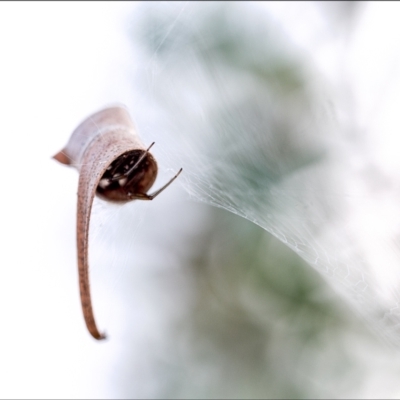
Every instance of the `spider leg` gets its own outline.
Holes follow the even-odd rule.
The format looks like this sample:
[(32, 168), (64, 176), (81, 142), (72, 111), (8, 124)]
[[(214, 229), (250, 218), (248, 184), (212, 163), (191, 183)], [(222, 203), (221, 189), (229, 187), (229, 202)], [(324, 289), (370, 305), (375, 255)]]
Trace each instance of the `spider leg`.
[(154, 142), (153, 142), (130, 169), (122, 174), (120, 174), (109, 179), (110, 182), (116, 181), (122, 178), (129, 178), (129, 176), (139, 165), (147, 155), (152, 146), (156, 143)]
[(168, 187), (180, 174), (182, 171), (182, 167), (175, 176), (163, 186), (159, 189), (151, 194), (139, 193), (135, 193), (132, 197), (132, 199), (148, 200), (152, 200)]

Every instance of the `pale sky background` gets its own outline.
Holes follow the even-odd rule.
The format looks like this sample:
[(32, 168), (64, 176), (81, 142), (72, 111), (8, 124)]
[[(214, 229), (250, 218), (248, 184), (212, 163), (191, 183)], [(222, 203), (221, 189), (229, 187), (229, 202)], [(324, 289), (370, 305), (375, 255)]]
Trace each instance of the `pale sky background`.
[[(0, 7), (0, 127), (1, 131), (0, 162), (4, 177), (1, 216), (2, 244), (0, 278), (0, 320), (2, 325), (0, 345), (0, 398), (34, 397), (106, 398), (116, 396), (112, 381), (114, 366), (124, 350), (123, 337), (130, 334), (125, 330), (116, 288), (111, 296), (103, 298), (103, 287), (98, 287), (96, 310), (106, 308), (104, 319), (99, 324), (110, 336), (110, 340), (100, 343), (92, 340), (86, 331), (80, 309), (77, 281), (75, 244), (75, 206), (78, 174), (58, 164), (50, 157), (62, 148), (79, 122), (91, 113), (111, 103), (120, 102), (132, 106), (130, 91), (131, 44), (127, 35), (127, 16), (135, 7), (134, 3), (103, 2), (1, 3)], [(355, 37), (348, 48), (343, 48), (344, 57), (349, 57), (349, 69), (354, 71), (353, 94), (358, 100), (353, 123), (364, 127), (369, 140), (365, 151), (373, 153), (377, 163), (390, 173), (400, 169), (399, 144), (400, 75), (397, 71), (400, 52), (400, 2), (382, 5), (378, 2), (368, 4), (358, 20)], [(333, 88), (342, 83), (339, 67), (330, 61), (329, 48), (319, 54), (318, 46), (312, 43), (309, 19), (320, 19), (310, 4), (291, 3), (291, 11), (282, 3), (271, 4), (270, 10), (303, 52), (308, 52), (318, 67), (324, 70)], [(377, 228), (383, 235), (390, 234), (392, 217), (397, 206), (384, 197), (383, 202), (388, 211), (386, 221), (378, 220), (358, 234), (359, 241), (373, 259), (385, 258), (385, 248), (376, 254), (371, 246)], [(166, 193), (163, 202), (152, 205), (152, 213), (163, 216), (163, 207), (191, 207), (179, 183)], [(137, 204), (132, 229), (137, 236), (139, 226), (148, 222), (148, 204)], [(154, 321), (148, 321), (144, 312), (136, 318), (149, 324), (143, 330), (144, 336)], [(106, 218), (118, 220), (112, 209), (105, 212)], [(332, 52), (337, 51), (338, 42), (332, 40)], [(378, 278), (384, 286), (387, 279), (383, 273)], [(162, 177), (171, 175), (165, 166)], [(197, 214), (188, 212), (194, 222)], [(397, 263), (389, 257), (385, 263)], [(364, 214), (360, 212), (360, 225)], [(301, 11), (307, 16), (299, 17)]]
[(7, 175), (7, 195), (3, 197), (2, 217), (3, 247), (0, 283), (2, 334), (0, 342), (0, 397), (32, 398), (36, 397), (95, 398), (115, 396), (108, 377), (112, 374), (114, 362), (120, 351), (120, 340), (97, 343), (87, 335), (81, 315), (77, 287), (75, 240), (75, 195), (77, 188), (77, 173), (56, 163), (50, 157), (64, 146), (75, 126), (90, 113), (114, 101), (125, 101), (126, 85), (123, 67), (129, 46), (121, 20), (135, 5), (131, 3), (94, 2), (56, 3), (1, 3), (0, 8), (0, 97), (2, 141), (1, 164)]

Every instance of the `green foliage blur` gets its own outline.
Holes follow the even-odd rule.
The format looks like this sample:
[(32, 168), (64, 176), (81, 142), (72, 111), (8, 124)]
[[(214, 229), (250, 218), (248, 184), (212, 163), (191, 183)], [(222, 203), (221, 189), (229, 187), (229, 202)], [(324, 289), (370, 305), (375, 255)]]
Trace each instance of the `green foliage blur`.
[[(306, 398), (336, 397), (354, 384), (354, 377), (362, 375), (362, 367), (356, 364), (345, 338), (358, 328), (354, 315), (349, 315), (344, 306), (319, 275), (297, 255), (272, 235), (254, 224), (217, 207), (207, 207), (205, 224), (183, 242), (187, 251), (180, 261), (181, 271), (194, 286), (185, 316), (172, 328), (173, 334), (169, 344), (168, 362), (154, 360), (154, 376), (155, 396), (162, 398)], [(236, 100), (214, 104), (207, 116), (212, 131), (213, 145), (207, 149), (217, 157), (220, 149), (238, 141), (243, 132), (249, 129), (256, 133), (248, 143), (248, 147), (239, 151), (233, 146), (220, 166), (209, 171), (209, 181), (216, 185), (220, 176), (224, 176), (224, 185), (237, 185), (238, 181), (245, 179), (249, 184), (265, 188), (264, 202), (269, 202), (268, 192), (272, 184), (283, 180), (295, 171), (318, 162), (325, 157), (324, 148), (312, 137), (305, 140), (299, 126), (304, 115), (309, 116), (314, 107), (312, 90), (300, 59), (285, 49), (269, 27), (272, 23), (258, 4), (230, 3), (199, 3), (188, 7), (180, 14), (183, 4), (152, 3), (142, 5), (132, 31), (133, 43), (141, 43), (150, 58), (166, 69), (174, 69), (180, 73), (187, 90), (191, 91), (190, 71), (185, 70), (190, 51), (195, 51), (204, 68), (218, 85), (220, 70), (246, 83)], [(128, 359), (125, 368), (126, 380), (120, 391), (125, 398), (135, 394), (135, 389), (129, 383), (129, 370), (136, 359)], [(166, 113), (172, 112), (160, 90), (154, 96)], [(235, 172), (227, 177), (222, 171), (228, 167)], [(242, 157), (243, 151), (252, 155), (251, 160)], [(243, 201), (253, 201), (245, 196), (243, 192)], [(192, 81), (194, 96), (196, 83)]]

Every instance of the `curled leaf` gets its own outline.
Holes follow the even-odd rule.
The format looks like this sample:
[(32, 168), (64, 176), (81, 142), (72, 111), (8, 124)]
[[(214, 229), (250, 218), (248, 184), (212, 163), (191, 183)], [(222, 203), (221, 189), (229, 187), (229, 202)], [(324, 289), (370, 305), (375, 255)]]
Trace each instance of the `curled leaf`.
[(100, 111), (89, 117), (79, 125), (73, 133), (66, 147), (53, 157), (61, 163), (75, 167), (79, 172), (77, 215), (77, 243), (79, 282), (82, 310), (87, 328), (93, 337), (98, 340), (106, 338), (105, 334), (99, 332), (95, 320), (92, 305), (89, 281), (88, 252), (88, 240), (91, 211), (95, 193), (104, 200), (122, 203), (135, 199), (152, 200), (171, 183), (178, 176), (182, 169), (163, 187), (150, 195), (146, 193), (152, 187), (157, 175), (157, 164), (154, 158), (148, 151), (138, 136), (128, 113), (123, 107), (112, 107)]

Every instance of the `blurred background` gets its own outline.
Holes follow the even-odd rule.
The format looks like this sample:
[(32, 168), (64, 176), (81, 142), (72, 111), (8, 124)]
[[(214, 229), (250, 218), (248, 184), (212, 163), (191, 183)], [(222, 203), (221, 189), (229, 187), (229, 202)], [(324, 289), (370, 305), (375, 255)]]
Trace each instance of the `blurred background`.
[[(1, 224), (3, 243), (0, 273), (0, 383), (0, 398), (399, 398), (400, 296), (400, 211), (399, 104), (400, 4), (367, 2), (133, 2), (14, 3), (0, 3), (0, 125), (3, 132), (0, 161), (4, 175)], [(183, 166), (182, 175), (153, 202), (133, 202), (120, 207), (95, 199), (90, 230), (90, 275), (95, 313), (100, 330), (108, 332), (108, 340), (98, 343), (87, 334), (79, 303), (75, 237), (77, 172), (50, 159), (65, 145), (73, 129), (91, 113), (114, 103), (125, 103), (145, 144), (156, 142), (152, 152), (159, 164), (158, 188)]]

